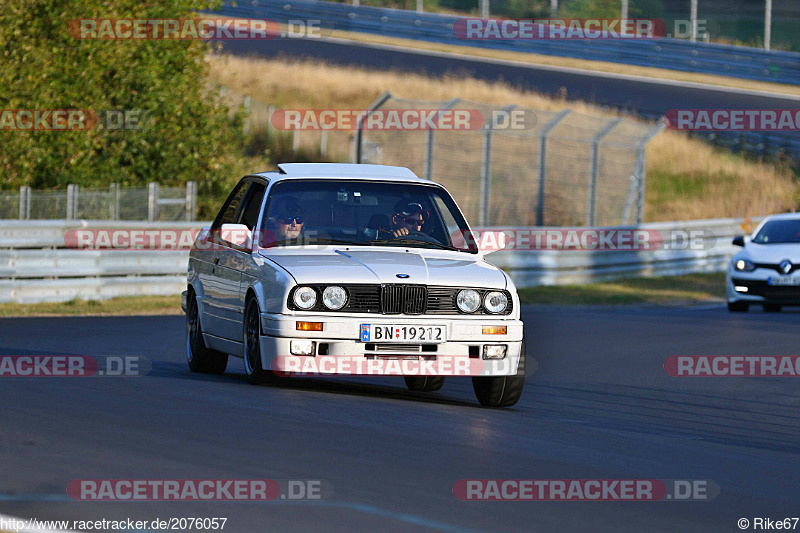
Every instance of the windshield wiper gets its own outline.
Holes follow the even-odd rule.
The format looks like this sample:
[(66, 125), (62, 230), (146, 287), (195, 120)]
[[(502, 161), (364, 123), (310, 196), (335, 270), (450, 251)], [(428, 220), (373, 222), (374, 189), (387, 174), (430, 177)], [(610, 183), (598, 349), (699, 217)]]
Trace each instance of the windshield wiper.
[(470, 251), (457, 248), (450, 245), (446, 245), (438, 242), (423, 240), (397, 238), (393, 239), (386, 239), (372, 240), (371, 244), (387, 244), (392, 243), (409, 244), (418, 245), (425, 244), (432, 245), (438, 248), (454, 251), (463, 252), (468, 252)]

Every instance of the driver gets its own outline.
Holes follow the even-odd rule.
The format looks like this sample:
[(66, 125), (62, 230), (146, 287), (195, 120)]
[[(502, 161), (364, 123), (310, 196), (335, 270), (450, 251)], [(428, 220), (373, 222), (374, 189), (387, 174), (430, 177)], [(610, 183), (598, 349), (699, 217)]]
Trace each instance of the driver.
[(304, 220), (302, 208), (293, 196), (278, 197), (275, 207), (270, 206), (271, 215), (268, 220), (268, 226), (275, 232), (275, 240), (279, 241), (294, 241), (300, 239), (303, 233), (303, 226)]
[(405, 199), (399, 201), (395, 204), (392, 224), (391, 235), (396, 238), (408, 235), (411, 233), (422, 233), (422, 228), (429, 218), (429, 213), (425, 211), (420, 203)]

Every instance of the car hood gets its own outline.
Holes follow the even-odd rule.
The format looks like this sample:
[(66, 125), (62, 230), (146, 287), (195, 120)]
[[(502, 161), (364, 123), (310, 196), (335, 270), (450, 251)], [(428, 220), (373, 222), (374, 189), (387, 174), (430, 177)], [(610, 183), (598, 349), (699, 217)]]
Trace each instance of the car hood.
[(478, 256), (470, 256), (464, 253), (434, 250), (422, 252), (403, 248), (396, 250), (358, 250), (337, 248), (317, 251), (261, 250), (260, 254), (284, 268), (300, 284), (336, 283), (341, 284), (376, 283), (403, 283), (448, 286), (462, 286), (505, 289), (507, 285), (504, 273)]
[(795, 264), (800, 264), (800, 244), (772, 244), (766, 245), (749, 242), (745, 248), (745, 254), (750, 260), (760, 263), (770, 263), (777, 264), (786, 258)]

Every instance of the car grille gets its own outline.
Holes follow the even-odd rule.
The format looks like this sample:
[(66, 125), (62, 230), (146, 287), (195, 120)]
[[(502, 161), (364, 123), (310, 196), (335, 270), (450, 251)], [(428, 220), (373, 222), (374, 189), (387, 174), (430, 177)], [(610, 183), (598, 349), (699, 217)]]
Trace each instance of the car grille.
[(418, 285), (383, 285), (381, 288), (381, 310), (383, 314), (407, 314), (414, 315), (423, 313), (425, 309), (425, 304), (427, 293), (427, 287)]
[[(385, 315), (462, 314), (456, 305), (456, 294), (465, 287), (447, 287), (404, 284), (366, 285), (342, 285), (348, 295), (348, 303), (338, 312), (386, 314)], [(332, 312), (320, 301), (325, 285), (311, 285), (318, 291), (318, 302), (310, 311), (319, 312)], [(502, 315), (509, 315), (513, 309), (511, 294), (503, 290), (508, 298), (508, 307)], [(493, 289), (475, 288), (480, 294), (482, 298)], [(290, 293), (288, 304), (290, 309), (296, 309)], [(482, 309), (474, 314), (487, 314)]]

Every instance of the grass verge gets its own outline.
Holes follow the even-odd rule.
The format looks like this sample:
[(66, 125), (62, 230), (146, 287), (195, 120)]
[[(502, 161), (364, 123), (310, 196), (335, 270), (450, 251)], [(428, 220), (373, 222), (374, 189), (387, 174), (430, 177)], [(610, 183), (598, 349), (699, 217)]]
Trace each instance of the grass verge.
[(74, 300), (63, 302), (25, 304), (13, 303), (0, 303), (0, 317), (55, 316), (102, 316), (125, 315), (171, 315), (182, 314), (180, 303), (180, 295), (173, 295), (169, 296), (140, 296), (120, 297), (104, 300)]
[(522, 304), (552, 304), (571, 305), (580, 304), (584, 305), (601, 304), (672, 304), (722, 301), (725, 296), (724, 273), (715, 273), (678, 276), (629, 279), (582, 285), (546, 286), (518, 289)]

